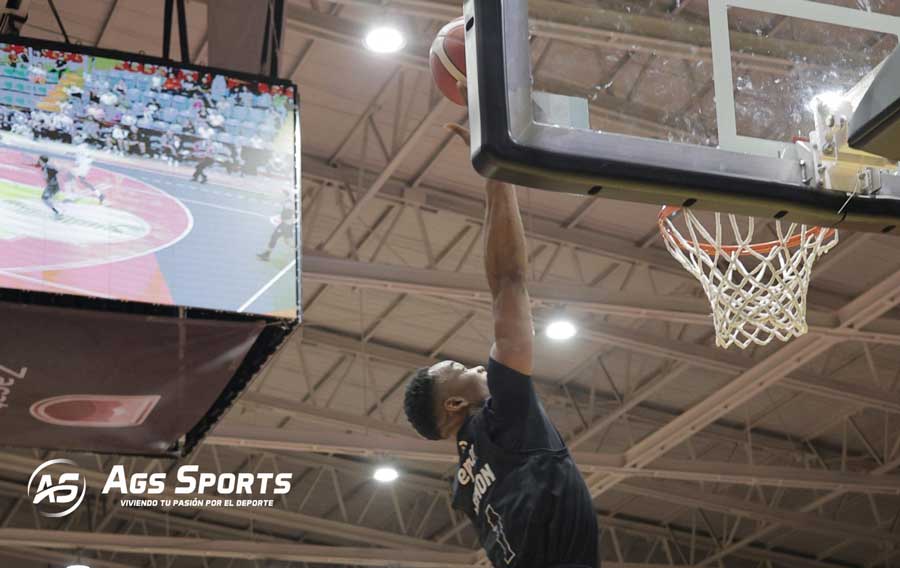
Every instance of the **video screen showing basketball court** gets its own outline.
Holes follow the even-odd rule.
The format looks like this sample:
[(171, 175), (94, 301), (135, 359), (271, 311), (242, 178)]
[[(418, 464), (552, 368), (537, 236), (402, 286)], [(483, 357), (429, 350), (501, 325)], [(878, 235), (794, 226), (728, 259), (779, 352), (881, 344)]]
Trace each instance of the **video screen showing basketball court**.
[(298, 304), (298, 112), (294, 87), (288, 82), (146, 63), (134, 56), (102, 57), (29, 42), (27, 46), (0, 42), (0, 287), (295, 318)]

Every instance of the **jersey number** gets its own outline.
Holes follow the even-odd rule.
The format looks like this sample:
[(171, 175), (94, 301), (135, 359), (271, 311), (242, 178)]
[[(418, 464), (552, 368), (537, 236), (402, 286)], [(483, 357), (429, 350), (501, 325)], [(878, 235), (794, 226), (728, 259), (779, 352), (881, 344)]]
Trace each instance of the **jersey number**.
[(506, 564), (511, 564), (516, 555), (509, 543), (505, 534), (502, 519), (496, 512), (490, 504), (485, 509), (486, 518), (490, 526), (496, 537), (496, 543), (503, 548), (504, 556), (504, 560)]

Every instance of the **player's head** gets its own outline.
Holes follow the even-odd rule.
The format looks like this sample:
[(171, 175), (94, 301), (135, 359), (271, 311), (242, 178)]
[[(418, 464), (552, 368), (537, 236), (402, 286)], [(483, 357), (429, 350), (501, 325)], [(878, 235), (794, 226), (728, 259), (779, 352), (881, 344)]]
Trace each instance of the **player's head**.
[(49, 157), (45, 155), (41, 155), (38, 160), (41, 165), (44, 165), (48, 163), (49, 161)]
[(432, 366), (419, 369), (415, 372), (407, 385), (404, 406), (408, 420), (419, 434), (428, 439), (437, 440), (449, 438), (457, 432), (471, 411), (481, 407), (489, 395), (487, 383), (487, 374), (484, 367), (469, 368), (455, 361), (443, 361)]

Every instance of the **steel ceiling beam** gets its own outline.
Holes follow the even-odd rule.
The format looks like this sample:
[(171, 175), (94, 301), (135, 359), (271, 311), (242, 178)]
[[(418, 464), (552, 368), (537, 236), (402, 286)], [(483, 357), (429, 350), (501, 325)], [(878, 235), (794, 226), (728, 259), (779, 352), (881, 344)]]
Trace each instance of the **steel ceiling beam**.
[[(355, 50), (370, 56), (358, 39), (364, 36), (365, 29), (357, 23), (298, 6), (289, 7), (289, 14), (295, 18), (286, 20), (288, 27), (315, 40), (317, 39)], [(675, 129), (670, 125), (662, 125), (644, 117), (648, 110), (645, 106), (610, 96), (592, 101), (590, 105), (591, 111), (604, 118), (619, 123), (624, 127), (631, 128), (637, 124), (641, 126), (643, 134), (653, 137), (666, 137), (671, 131), (685, 135), (686, 131)], [(414, 44), (395, 56), (399, 65), (421, 71), (429, 71), (428, 46)], [(556, 92), (570, 92), (574, 87), (547, 87)], [(351, 132), (357, 128), (355, 125)]]
[[(701, 532), (675, 526), (635, 520), (607, 514), (599, 514), (598, 519), (600, 526), (611, 527), (624, 532), (646, 538), (650, 536), (672, 541), (688, 546), (694, 545), (713, 552), (719, 549), (718, 543), (709, 536)], [(829, 562), (776, 550), (756, 546), (745, 548), (735, 552), (735, 557), (761, 562), (769, 561), (793, 568), (847, 568), (846, 564)]]
[[(700, 563), (696, 566), (701, 567), (718, 561), (727, 556), (767, 536), (781, 528), (781, 523), (774, 523), (758, 529), (721, 551)], [(813, 500), (796, 511), (803, 513), (816, 511), (826, 504), (844, 496), (847, 492), (840, 490), (835, 490)], [(871, 471), (870, 476), (885, 476), (900, 466), (900, 455), (892, 460), (888, 461)]]
[(308, 424), (316, 424), (338, 431), (349, 431), (362, 433), (371, 432), (397, 437), (418, 438), (413, 429), (405, 424), (394, 424), (358, 414), (287, 400), (283, 397), (279, 397), (258, 393), (246, 393), (237, 399), (237, 403), (244, 407), (258, 408), (263, 412), (270, 413), (274, 411), (287, 414)]
[[(484, 275), (364, 262), (335, 258), (308, 250), (304, 255), (303, 277), (305, 281), (327, 284), (337, 284), (396, 293), (400, 292), (454, 299), (475, 300), (488, 302), (492, 299)], [(535, 281), (528, 284), (530, 297), (537, 303), (552, 305), (563, 303), (570, 307), (598, 314), (708, 326), (712, 325), (709, 302), (703, 298), (655, 294), (629, 291), (625, 292), (582, 285), (552, 284)], [(883, 320), (879, 322), (879, 330), (897, 330), (893, 333), (841, 328), (837, 312), (808, 309), (807, 318), (811, 332), (850, 340), (900, 346), (900, 320)]]
[(381, 98), (387, 91), (401, 72), (402, 67), (396, 67), (389, 75), (367, 105), (365, 109), (351, 128), (338, 145), (338, 147), (328, 160), (328, 163), (333, 165), (338, 163), (342, 155), (351, 141), (372, 115), (380, 109), (379, 102)]
[[(295, 464), (307, 467), (330, 467), (354, 475), (361, 479), (368, 480), (372, 478), (374, 464), (365, 461), (308, 453), (297, 455), (293, 453), (275, 451), (270, 453), (285, 464)], [(402, 487), (410, 490), (428, 492), (435, 494), (448, 495), (450, 484), (449, 479), (407, 471), (404, 471), (402, 477)]]
[[(666, 250), (643, 247), (628, 239), (591, 230), (582, 226), (575, 228), (564, 228), (564, 220), (548, 218), (545, 211), (529, 209), (524, 205), (520, 206), (523, 217), (529, 219), (524, 228), (529, 238), (558, 245), (568, 246), (612, 261), (629, 265), (644, 265), (658, 272), (696, 284), (695, 279), (674, 261)], [(479, 227), (484, 221), (484, 204), (482, 194), (475, 194), (423, 184), (418, 185), (416, 198), (408, 196), (408, 181), (394, 177), (385, 185), (377, 197), (385, 200), (457, 214)], [(304, 153), (302, 174), (305, 179), (344, 185), (359, 195), (363, 189), (352, 183), (351, 165), (331, 165), (326, 158)], [(832, 293), (811, 288), (810, 305), (837, 309), (850, 299)], [(894, 330), (884, 330), (889, 333)]]
[[(359, 41), (363, 30), (357, 24), (296, 5), (291, 3), (288, 7), (288, 23), (302, 26), (317, 33), (324, 34), (327, 39), (353, 49), (366, 52)], [(428, 70), (427, 57), (427, 46), (412, 46), (408, 51), (397, 56), (399, 64), (409, 64), (414, 61), (414, 67), (424, 70)], [(622, 21), (630, 21), (633, 15), (600, 10), (601, 14), (592, 9), (589, 14), (576, 15), (575, 25), (581, 20), (576, 19), (586, 17), (591, 21), (597, 19), (611, 18), (613, 28), (622, 30)], [(647, 20), (645, 16), (636, 16), (640, 22), (639, 27), (647, 25), (656, 33), (665, 33), (671, 22), (660, 18)], [(541, 10), (549, 10), (549, 13), (559, 12), (567, 17), (573, 16), (567, 12), (573, 9), (583, 10), (572, 5), (555, 2), (541, 2)], [(752, 34), (738, 34), (749, 42), (748, 49), (754, 46), (762, 49), (768, 53), (772, 46), (759, 44), (761, 39)], [(426, 0), (419, 5), (437, 6), (445, 10), (451, 10), (458, 15), (458, 7), (450, 4)], [(822, 57), (826, 64), (830, 65), (831, 60), (824, 56), (819, 46), (812, 46), (809, 56), (814, 60), (818, 57)], [(696, 32), (695, 25), (691, 24), (681, 31), (688, 32), (687, 38)], [(671, 261), (666, 260), (664, 265), (669, 269), (673, 268)], [(304, 156), (304, 170), (306, 170), (308, 159)], [(616, 247), (607, 247), (607, 252), (614, 251)], [(690, 52), (696, 52), (696, 47), (690, 47)], [(754, 62), (765, 58), (753, 57)], [(679, 276), (690, 276), (683, 272)], [(630, 242), (630, 248), (637, 248)], [(804, 45), (798, 43), (798, 48)], [(841, 54), (845, 59), (847, 54)]]
[(329, 428), (314, 428), (307, 426), (303, 431), (247, 426), (231, 426), (223, 423), (205, 438), (204, 443), (210, 445), (273, 451), (351, 455), (369, 457), (389, 456), (393, 458), (452, 464), (459, 463), (455, 445), (452, 441), (435, 442), (411, 437), (387, 436), (373, 433), (368, 435), (336, 431)]
[[(372, 340), (363, 348), (359, 339), (328, 330), (307, 325), (304, 329), (303, 340), (305, 345), (326, 349), (339, 353), (368, 357), (390, 364), (412, 369), (433, 364), (436, 360), (404, 346), (388, 345)], [(804, 440), (794, 441), (773, 436), (757, 431), (753, 437), (753, 447), (774, 453), (799, 455), (807, 451), (803, 446)], [(676, 417), (681, 415), (681, 409), (664, 409), (658, 406), (648, 407), (639, 405), (629, 411), (629, 418), (640, 420), (655, 427), (663, 426)], [(745, 428), (724, 424), (713, 424), (702, 432), (703, 436), (721, 443), (737, 444), (741, 445), (747, 442)], [(540, 377), (534, 377), (535, 385), (545, 405), (562, 405), (569, 408), (572, 400), (560, 393), (558, 382)], [(570, 392), (585, 404), (589, 399), (589, 394), (579, 385), (570, 385)], [(281, 400), (281, 404), (270, 406), (290, 414), (300, 408)], [(481, 361), (459, 359), (464, 363), (474, 365), (484, 363)], [(599, 401), (604, 402), (602, 390)], [(613, 397), (609, 395), (608, 402), (614, 401)], [(634, 399), (640, 400), (637, 392)], [(296, 411), (297, 416), (305, 413)]]
[[(900, 495), (900, 480), (863, 474), (827, 472), (788, 467), (760, 466), (737, 463), (659, 459), (645, 469), (627, 468), (625, 454), (602, 454), (590, 452), (574, 452), (573, 457), (583, 473), (606, 473), (642, 478), (781, 487), (815, 490), (844, 490), (866, 493)], [(333, 428), (304, 426), (302, 430), (225, 424), (216, 428), (203, 442), (210, 445), (282, 452), (337, 454), (378, 458), (382, 456), (408, 460), (455, 464), (458, 458), (454, 444), (448, 441), (433, 442), (409, 435), (387, 435), (377, 426), (365, 432), (339, 431)], [(385, 424), (384, 430), (391, 431), (390, 424)]]
[[(247, 524), (247, 528), (225, 525), (216, 520), (195, 515), (185, 517), (173, 512), (167, 512), (146, 508), (125, 508), (119, 507), (109, 511), (112, 515), (153, 524), (166, 531), (175, 530), (215, 535), (219, 537), (242, 539), (249, 536), (258, 541), (289, 541), (296, 542), (296, 531), (306, 529), (302, 526), (278, 527), (286, 529), (284, 535), (275, 535), (260, 531), (260, 525), (251, 520)], [(299, 458), (277, 454), (282, 465), (303, 463), (303, 467), (335, 467), (343, 471), (350, 471), (358, 473), (358, 469), (364, 465), (349, 461), (315, 455), (309, 455)], [(435, 491), (438, 484), (443, 495), (447, 493), (447, 483), (431, 478), (405, 473), (400, 483), (409, 483), (409, 489), (421, 490), (423, 484)], [(24, 485), (0, 480), (0, 492), (11, 497), (20, 497), (25, 491)], [(130, 567), (111, 565), (107, 567), (98, 564), (96, 568), (130, 568)], [(337, 538), (333, 537), (325, 541), (345, 542), (347, 538)], [(35, 550), (36, 554), (53, 554), (48, 552)], [(215, 513), (215, 509), (203, 512)]]
[[(362, 42), (363, 34), (363, 29), (356, 21), (321, 12), (289, 1), (285, 7), (285, 24), (286, 28), (306, 37), (357, 51), (375, 58), (377, 55), (367, 51)], [(405, 50), (390, 56), (400, 65), (424, 71), (428, 70), (427, 58), (424, 62), (420, 54), (411, 55)], [(412, 44), (408, 50), (420, 52), (423, 47)], [(204, 4), (209, 8), (211, 0), (194, 0), (199, 3)]]
[[(692, 60), (708, 61), (712, 59), (708, 41), (699, 49), (694, 46), (623, 32), (623, 20), (631, 20), (635, 15), (607, 10), (585, 9), (558, 2), (544, 2), (534, 10), (547, 12), (542, 15), (535, 13), (536, 22), (534, 31), (550, 39), (594, 45), (607, 45), (620, 50), (623, 41), (630, 42), (630, 50), (644, 50), (654, 54), (662, 49), (668, 54)], [(364, 53), (369, 56), (359, 40), (366, 30), (357, 23), (309, 9), (292, 3), (288, 8), (288, 27), (299, 33)], [(797, 51), (809, 52), (804, 61), (820, 61), (829, 67), (833, 60), (823, 57), (822, 49), (834, 49), (797, 42), (788, 42), (792, 47), (787, 59), (782, 61), (772, 56), (772, 45), (761, 45), (760, 39), (751, 34), (735, 32), (732, 39), (741, 46), (734, 52), (742, 67), (783, 75), (796, 66)], [(637, 124), (642, 129), (641, 133), (651, 137), (666, 137), (672, 132), (686, 133), (670, 125), (663, 126), (646, 117), (647, 107), (606, 95), (604, 100), (591, 100), (591, 111), (630, 130)], [(418, 43), (414, 42), (403, 51), (394, 55), (395, 61), (402, 66), (428, 71), (428, 40)], [(691, 24), (637, 15), (641, 29), (647, 27), (657, 33), (665, 33), (667, 25), (682, 26), (683, 38), (693, 38), (696, 28)], [(610, 24), (607, 30), (600, 30), (580, 25), (587, 22)], [(547, 14), (556, 15), (557, 10), (571, 22), (562, 25)], [(849, 57), (845, 52), (838, 53), (835, 49), (833, 56)], [(641, 41), (650, 39), (648, 46), (641, 46)], [(581, 36), (573, 31), (585, 31), (587, 35)], [(548, 87), (556, 92), (567, 89)], [(571, 10), (578, 10), (581, 14), (571, 14)], [(458, 7), (453, 6), (454, 12), (458, 15)], [(859, 54), (850, 54), (851, 58)]]
[[(659, 54), (695, 61), (711, 61), (710, 33), (709, 26), (697, 22), (666, 18), (661, 14), (647, 15), (637, 11), (627, 12), (550, 0), (542, 0), (529, 6), (529, 23), (534, 35), (570, 43), (600, 46)], [(758, 70), (783, 74), (796, 67), (820, 65), (830, 67), (834, 61), (846, 57), (859, 64), (864, 64), (863, 54), (854, 52), (847, 54), (830, 45), (786, 40), (775, 43), (751, 33), (736, 30), (730, 35), (736, 59)], [(452, 0), (392, 0), (391, 7), (401, 13), (443, 21), (448, 21), (461, 15), (460, 5)], [(370, 8), (379, 12), (383, 8), (379, 0), (335, 0), (341, 4)]]
[[(490, 295), (484, 276), (350, 261), (306, 254), (304, 258), (304, 278), (309, 281), (416, 294), (423, 294), (460, 299), (489, 300)], [(701, 315), (705, 301), (681, 297), (662, 297), (631, 292), (613, 292), (595, 288), (530, 282), (529, 292), (534, 301), (552, 304), (564, 303), (573, 307), (591, 309), (626, 317), (646, 317), (682, 323), (708, 321), (709, 315)], [(643, 353), (668, 358), (711, 371), (731, 374), (744, 372), (756, 363), (753, 359), (716, 348), (657, 336), (606, 324), (600, 329), (582, 329), (579, 336)], [(851, 385), (835, 380), (797, 371), (780, 383), (783, 388), (843, 402), (851, 402), (894, 413), (900, 413), (900, 395), (860, 384)], [(813, 326), (811, 332), (825, 337), (845, 339), (856, 338), (857, 330), (838, 325), (839, 315), (819, 314), (813, 318), (834, 320), (833, 327)], [(879, 341), (897, 341), (900, 337), (885, 334), (876, 334)], [(490, 307), (486, 304), (478, 309), (489, 314)]]
[[(286, 17), (285, 24), (287, 28), (305, 36), (327, 42), (341, 47), (348, 48), (373, 58), (379, 57), (365, 48), (362, 41), (365, 29), (362, 25), (353, 20), (323, 13), (299, 5), (295, 3), (288, 3), (285, 12)], [(428, 46), (410, 41), (406, 49), (391, 55), (392, 61), (402, 66), (423, 71), (429, 71), (427, 55)], [(209, 0), (197, 0), (203, 2), (209, 2)]]
[(86, 549), (127, 554), (153, 554), (208, 558), (233, 558), (251, 560), (279, 560), (293, 562), (313, 562), (321, 564), (338, 565), (347, 564), (369, 566), (416, 568), (467, 568), (471, 566), (473, 554), (468, 552), (450, 553), (416, 549), (385, 549), (341, 547), (233, 540), (222, 540), (203, 538), (146, 536), (68, 531), (0, 528), (0, 546), (25, 546), (49, 549), (80, 550)]
[(398, 150), (380, 170), (378, 176), (362, 194), (358, 196), (352, 207), (324, 241), (317, 246), (317, 250), (325, 250), (355, 222), (365, 207), (381, 190), (390, 180), (393, 174), (416, 147), (427, 131), (433, 126), (434, 122), (450, 108), (451, 104), (448, 99), (442, 97), (429, 111)]
[[(219, 517), (280, 527), (292, 531), (301, 530), (331, 538), (335, 538), (377, 546), (401, 548), (414, 548), (445, 553), (453, 553), (460, 552), (458, 548), (383, 530), (320, 518), (316, 516), (270, 508), (212, 508), (200, 507), (199, 509)], [(42, 464), (42, 460), (16, 454), (0, 452), (0, 470), (10, 471), (29, 477), (37, 467)], [(104, 487), (107, 475), (95, 470), (81, 468), (76, 471), (81, 475), (91, 489), (98, 493)], [(185, 495), (175, 495), (173, 491), (157, 496), (159, 498), (184, 499)]]
[(112, 0), (111, 4), (104, 17), (98, 33), (93, 42), (93, 47), (99, 47), (102, 40), (108, 29), (114, 14), (118, 6), (118, 0)]
[[(380, 432), (390, 435), (413, 436), (412, 429), (405, 425), (393, 425), (356, 414), (318, 407), (264, 394), (248, 393), (237, 400), (239, 405), (259, 408), (264, 412), (275, 412), (299, 420), (357, 432)], [(427, 365), (430, 360), (423, 355), (370, 343), (363, 354), (360, 344), (339, 335), (312, 328), (307, 328), (311, 333), (308, 345), (341, 353), (372, 357), (379, 360), (400, 365), (396, 360), (381, 359), (395, 354), (410, 359), (406, 365), (410, 368)], [(754, 449), (782, 455), (787, 454), (797, 455), (804, 441), (792, 442), (787, 439), (774, 438), (764, 433), (757, 432), (753, 438)], [(628, 404), (628, 418), (658, 428), (680, 413), (674, 410), (668, 411)], [(714, 424), (701, 433), (701, 437), (718, 443), (735, 444), (746, 444), (746, 431), (735, 427)], [(551, 383), (545, 383), (538, 377), (536, 381), (540, 395), (544, 403), (568, 405), (572, 402), (560, 395)], [(589, 397), (574, 387), (570, 393), (581, 397), (581, 402), (587, 403)], [(612, 414), (608, 413), (590, 427), (601, 424)], [(582, 432), (569, 442), (574, 447)], [(632, 398), (640, 400), (641, 389)], [(605, 400), (602, 394), (596, 400), (601, 403)]]
[[(122, 509), (121, 512), (133, 519), (145, 521), (166, 530), (174, 529), (188, 531), (201, 531), (237, 539), (245, 538), (248, 534), (247, 530), (220, 525), (206, 519), (186, 518), (153, 510), (135, 509)], [(651, 522), (642, 522), (603, 515), (599, 515), (601, 526), (614, 527), (645, 537), (676, 538), (679, 542), (688, 543), (693, 539), (699, 546), (708, 545), (712, 549), (712, 540), (700, 534), (692, 534), (687, 530), (676, 527), (665, 528)], [(789, 565), (807, 568), (836, 568), (840, 566), (832, 563), (813, 560), (787, 553), (752, 547), (736, 551), (736, 556), (751, 559), (785, 562)], [(50, 561), (61, 562), (64, 555), (43, 550), (29, 549), (35, 553), (28, 558), (45, 557)], [(0, 490), (14, 496), (22, 493), (23, 486), (7, 482), (0, 482)], [(405, 473), (398, 482), (420, 489), (420, 481)], [(129, 566), (112, 562), (100, 563), (93, 559), (91, 564), (97, 564), (98, 568), (132, 568)], [(252, 533), (254, 539), (270, 540), (274, 537), (256, 531)], [(325, 465), (346, 469), (346, 464), (336, 464), (329, 462)], [(302, 460), (329, 459), (315, 456), (303, 456)], [(446, 492), (447, 483), (440, 482), (442, 492)], [(351, 464), (351, 469), (355, 467), (362, 464)]]
[[(359, 339), (336, 333), (330, 330), (309, 326), (304, 328), (303, 340), (304, 345), (328, 349), (340, 353), (369, 358), (410, 370), (434, 364), (438, 359), (405, 347), (383, 344), (377, 341), (367, 341), (364, 349)], [(571, 399), (560, 392), (559, 383), (553, 380), (537, 376), (533, 378), (538, 392), (545, 404), (568, 407), (571, 403)], [(279, 401), (270, 398), (267, 403), (268, 408), (277, 408), (284, 412), (300, 414), (308, 414), (292, 404), (287, 406)], [(485, 361), (467, 360), (459, 357), (460, 362), (473, 366), (480, 365)], [(343, 419), (352, 424), (356, 418), (350, 413), (345, 413)], [(577, 395), (582, 390), (580, 386), (573, 385), (569, 389)], [(778, 444), (779, 450), (787, 450), (790, 444)], [(254, 398), (246, 399), (251, 402), (260, 399)], [(664, 417), (669, 420), (676, 413)], [(744, 437), (740, 436), (740, 442), (744, 442)], [(583, 402), (588, 399), (585, 395)]]
[[(70, 553), (63, 553), (35, 548), (8, 546), (4, 546), (0, 552), (3, 556), (32, 562), (37, 561), (42, 561), (63, 567), (71, 565), (77, 560), (77, 556)], [(93, 568), (138, 568), (136, 565), (94, 558), (82, 559)]]
[[(690, 281), (693, 277), (676, 264), (665, 250), (641, 249), (628, 239), (602, 234), (582, 228), (566, 229), (561, 226), (562, 220), (548, 219), (546, 212), (529, 209), (522, 205), (522, 216), (529, 218), (524, 230), (529, 237), (552, 243), (569, 245), (614, 261), (630, 264), (641, 263), (668, 274)], [(484, 206), (482, 194), (464, 193), (446, 188), (439, 188), (423, 183), (418, 186), (418, 193), (423, 199), (409, 200), (405, 194), (407, 181), (399, 178), (392, 178), (379, 197), (457, 214), (478, 225), (483, 224)], [(303, 175), (310, 178), (337, 183), (346, 183), (341, 173), (347, 166), (335, 168), (329, 165), (326, 158), (303, 154)], [(357, 193), (361, 190), (353, 184), (347, 184)]]
[[(779, 383), (789, 374), (835, 345), (839, 340), (829, 337), (818, 337), (809, 335), (794, 340), (752, 367), (660, 429), (643, 439), (626, 452), (626, 467), (640, 468), (645, 467), (688, 439), (707, 425), (724, 416), (767, 389)], [(840, 327), (849, 329), (862, 327), (897, 305), (900, 300), (900, 271), (896, 271), (839, 310)], [(620, 475), (594, 474), (587, 481), (592, 494), (596, 497), (613, 488), (626, 478)]]
[[(364, 29), (353, 22), (291, 4), (288, 8), (288, 25), (302, 26), (317, 35), (313, 36), (368, 54), (359, 40)], [(633, 263), (639, 261), (637, 257), (643, 256), (644, 251), (651, 254), (656, 251), (665, 257), (665, 252), (639, 248), (632, 243), (627, 243), (624, 248), (612, 246), (602, 246), (609, 238), (595, 233), (592, 238), (599, 241), (596, 248), (602, 249), (609, 258), (618, 258), (625, 262)], [(395, 55), (397, 64), (411, 66), (424, 71), (428, 71), (428, 45), (421, 45)], [(640, 261), (663, 271), (672, 273), (683, 278), (691, 278), (691, 276), (674, 265), (669, 257), (660, 264), (646, 261)], [(309, 168), (319, 169), (316, 161), (325, 162), (325, 172), (337, 165), (331, 160), (305, 156), (303, 157), (304, 167), (303, 176), (309, 176)], [(545, 229), (562, 236), (556, 237), (548, 236), (549, 240), (558, 241), (567, 241), (566, 230), (557, 223), (552, 223)], [(633, 117), (640, 120), (639, 110), (619, 108), (616, 112), (624, 117)], [(479, 205), (479, 211), (474, 217), (477, 222), (481, 223), (483, 206)], [(403, 179), (400, 190), (401, 194), (410, 184)], [(535, 225), (534, 216), (529, 215), (530, 225)], [(593, 250), (591, 245), (578, 247), (586, 250)], [(334, 179), (334, 171), (324, 177)], [(622, 251), (631, 252), (631, 258), (626, 254), (622, 256)], [(385, 183), (394, 182), (389, 175)], [(336, 179), (341, 183), (346, 183), (345, 179)], [(832, 305), (837, 300), (832, 298)], [(330, 239), (337, 233), (332, 233)], [(363, 196), (369, 195), (367, 191)]]
[[(330, 565), (352, 565), (394, 568), (470, 568), (475, 558), (475, 553), (439, 553), (410, 549), (383, 549), (338, 547), (270, 542), (266, 543), (244, 540), (223, 540), (203, 538), (146, 536), (139, 535), (27, 529), (0, 529), (0, 545), (7, 546), (30, 545), (45, 549), (79, 550), (85, 549), (126, 554), (166, 555), (210, 559), (278, 560), (290, 562), (311, 562)], [(606, 568), (664, 568), (668, 565), (603, 561)]]
[[(122, 510), (128, 516), (139, 519), (143, 519), (165, 528), (171, 527), (186, 530), (203, 530), (237, 538), (241, 538), (246, 533), (240, 529), (235, 529), (212, 524), (207, 520), (192, 520), (153, 511), (137, 510)], [(793, 555), (782, 552), (760, 552), (753, 549), (738, 552), (739, 556), (750, 558), (757, 557), (766, 557), (774, 560), (781, 559), (792, 559), (800, 563), (791, 563), (792, 566), (803, 566), (830, 567), (835, 565), (829, 563), (809, 564), (801, 557), (794, 558)], [(642, 535), (653, 535), (661, 529), (651, 524), (641, 524), (627, 521), (629, 529), (635, 531)], [(617, 518), (610, 518), (602, 517), (603, 526), (621, 526), (622, 520)], [(405, 476), (401, 479), (401, 483), (412, 483), (418, 489), (419, 482), (410, 480)], [(4, 483), (3, 486), (10, 485), (18, 494), (22, 489), (19, 485)], [(702, 535), (693, 535), (697, 538), (703, 539)], [(687, 538), (691, 538), (691, 535), (683, 535)], [(333, 466), (334, 464), (329, 463), (325, 465)], [(302, 459), (307, 459), (312, 456), (308, 456)], [(447, 484), (442, 484), (445, 488)]]
[(838, 522), (811, 514), (791, 511), (747, 500), (681, 488), (673, 484), (658, 488), (626, 482), (617, 485), (617, 491), (658, 501), (716, 512), (724, 515), (735, 516), (768, 523), (776, 523), (789, 528), (838, 540), (850, 539), (860, 542), (879, 544), (889, 543), (895, 546), (900, 543), (900, 535), (893, 534), (889, 531), (857, 524)]

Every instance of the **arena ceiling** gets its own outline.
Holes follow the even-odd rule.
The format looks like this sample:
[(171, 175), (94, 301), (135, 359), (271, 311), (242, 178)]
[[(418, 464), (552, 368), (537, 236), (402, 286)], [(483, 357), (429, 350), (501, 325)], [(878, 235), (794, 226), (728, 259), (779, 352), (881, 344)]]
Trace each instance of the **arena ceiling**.
[[(293, 471), (295, 489), (274, 509), (127, 510), (99, 497), (103, 471), (120, 462), (133, 471), (171, 471), (179, 462), (109, 457), (85, 459), (91, 506), (61, 523), (39, 518), (22, 497), (22, 485), (46, 453), (4, 451), (0, 459), (0, 552), (11, 567), (59, 566), (80, 552), (92, 567), (469, 566), (481, 560), (472, 530), (449, 506), (449, 480), (454, 470), (452, 446), (415, 439), (401, 410), (403, 382), (412, 368), (446, 358), (483, 364), (492, 336), (487, 287), (481, 269), (482, 181), (468, 164), (466, 150), (441, 125), (465, 120), (465, 112), (439, 98), (427, 69), (427, 47), (438, 28), (461, 12), (459, 3), (442, 0), (289, 0), (280, 74), (300, 85), (303, 136), (303, 325), (190, 460), (212, 471)], [(900, 393), (900, 256), (895, 237), (846, 234), (841, 245), (816, 267), (810, 299), (811, 334), (788, 343), (740, 352), (715, 349), (706, 301), (696, 283), (673, 261), (656, 237), (656, 208), (522, 189), (520, 195), (531, 258), (530, 284), (538, 329), (563, 306), (582, 328), (576, 339), (560, 345), (538, 336), (535, 378), (548, 411), (573, 450), (595, 498), (608, 567), (698, 566), (822, 568), (891, 566), (897, 560), (900, 512)], [(56, 0), (60, 15), (73, 42), (158, 55), (162, 40), (163, 3), (134, 0)], [(602, 2), (620, 18), (643, 17), (631, 25), (627, 44), (690, 42), (637, 24), (662, 24), (676, 12), (703, 22), (705, 1)], [(660, 119), (648, 96), (657, 86), (648, 81), (594, 102), (599, 119), (645, 125), (649, 136)], [(412, 36), (400, 55), (374, 56), (361, 43), (366, 26), (385, 13), (402, 18)], [(216, 0), (187, 2), (192, 61), (207, 61), (206, 14)], [(46, 1), (34, 0), (23, 36), (62, 39)], [(391, 461), (404, 473), (393, 486), (372, 482), (372, 466)], [(535, 33), (535, 53), (554, 46), (555, 58), (565, 58), (566, 38)], [(622, 67), (622, 82), (654, 61), (639, 54)], [(878, 11), (900, 14), (900, 0), (882, 0)], [(588, 11), (596, 2), (570, 2)]]

